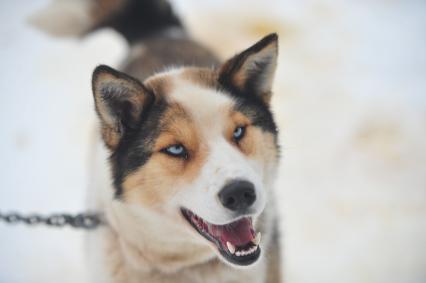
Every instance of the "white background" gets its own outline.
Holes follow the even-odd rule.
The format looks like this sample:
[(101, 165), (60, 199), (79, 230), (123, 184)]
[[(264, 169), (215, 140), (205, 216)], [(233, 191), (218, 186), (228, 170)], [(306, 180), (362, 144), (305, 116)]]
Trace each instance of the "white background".
[[(355, 282), (426, 283), (426, 2), (410, 0), (282, 1), (208, 1), (181, 0), (173, 2), (194, 36), (224, 57), (232, 55), (272, 30), (280, 34), (280, 61), (275, 85), (274, 108), (280, 128), (283, 147), (283, 164), (277, 184), (284, 239), (284, 269), (287, 282)], [(99, 62), (117, 66), (127, 53), (127, 46), (120, 36), (109, 30), (100, 31), (83, 39), (52, 38), (26, 24), (28, 16), (46, 6), (46, 0), (20, 1), (0, 2), (0, 131), (0, 211), (41, 212), (76, 212), (85, 209), (85, 195), (88, 188), (88, 150), (95, 121), (89, 80), (93, 69)], [(0, 224), (0, 283), (29, 282), (85, 282), (84, 232), (67, 229), (30, 228)]]

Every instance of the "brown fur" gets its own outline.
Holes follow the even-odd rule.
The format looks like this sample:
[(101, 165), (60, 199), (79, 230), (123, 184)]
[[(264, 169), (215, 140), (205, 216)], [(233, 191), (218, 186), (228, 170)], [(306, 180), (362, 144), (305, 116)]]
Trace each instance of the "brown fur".
[(217, 79), (218, 74), (215, 70), (206, 68), (189, 67), (182, 71), (181, 78), (190, 82), (198, 85), (204, 87), (210, 88), (214, 88), (218, 86)]
[(92, 6), (90, 10), (91, 17), (96, 25), (100, 23), (111, 16), (115, 11), (118, 11), (126, 4), (127, 0), (97, 0), (93, 1)]
[[(168, 109), (159, 123), (164, 130), (156, 140), (153, 150), (153, 154), (149, 162), (126, 178), (123, 186), (125, 193), (125, 199), (138, 202), (147, 206), (152, 206), (166, 201), (177, 192), (172, 190), (179, 184), (190, 183), (196, 177), (204, 162), (208, 151), (201, 138), (190, 116), (178, 103), (173, 103)], [(161, 152), (161, 150), (175, 144), (183, 144), (189, 152), (189, 158), (185, 160), (169, 156)]]
[[(223, 83), (231, 85), (241, 92), (250, 92), (263, 100), (266, 104), (270, 104), (271, 92), (273, 78), (276, 68), (276, 61), (278, 54), (278, 38), (276, 34), (270, 34), (248, 49), (232, 58), (223, 64), (219, 71), (219, 80)], [(260, 76), (258, 76), (258, 72), (262, 72)]]
[[(244, 154), (249, 155), (253, 153), (254, 147), (254, 143), (257, 142), (253, 140), (251, 133), (252, 130), (250, 126), (251, 122), (249, 118), (240, 112), (235, 112), (233, 111), (230, 116), (229, 122), (227, 126), (227, 135), (230, 141), (236, 145)], [(240, 142), (236, 144), (233, 140), (233, 133), (235, 129), (240, 126), (245, 126), (246, 130), (244, 138)]]
[(264, 164), (275, 164), (278, 160), (279, 155), (275, 146), (274, 147), (274, 142), (275, 138), (272, 134), (263, 132), (263, 131), (255, 127), (250, 127), (250, 136), (251, 138), (247, 141), (253, 143), (253, 148), (250, 154), (251, 158), (260, 161)]
[(125, 63), (123, 69), (125, 72), (143, 81), (154, 73), (163, 71), (165, 66), (192, 66), (195, 64), (199, 67), (205, 67), (210, 68), (219, 64), (219, 60), (210, 52), (200, 45), (191, 40), (184, 38), (179, 39), (159, 38), (151, 38), (143, 41), (143, 44), (133, 47), (136, 48), (142, 48), (137, 57), (132, 60)]
[[(249, 79), (250, 71), (254, 68), (255, 68), (254, 64), (254, 60), (252, 59), (253, 55), (249, 56), (248, 56), (244, 62), (240, 67), (235, 73), (232, 79), (234, 85), (241, 89), (243, 89), (246, 84), (248, 79)], [(276, 52), (277, 48), (276, 42), (273, 42), (263, 50), (261, 52), (265, 54), (274, 53)], [(256, 54), (257, 57), (260, 54)], [(275, 66), (273, 66), (273, 69), (275, 69)]]
[(147, 88), (151, 89), (157, 98), (162, 97), (166, 97), (170, 93), (173, 91), (174, 85), (173, 80), (170, 76), (166, 75), (162, 75), (160, 76), (155, 76), (151, 78), (144, 82), (144, 85), (148, 87)]

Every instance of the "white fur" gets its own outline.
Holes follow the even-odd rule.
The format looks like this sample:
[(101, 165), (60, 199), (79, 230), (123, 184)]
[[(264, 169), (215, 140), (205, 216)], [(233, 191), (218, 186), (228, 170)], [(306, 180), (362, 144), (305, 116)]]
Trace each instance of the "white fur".
[(193, 183), (181, 190), (175, 199), (177, 205), (186, 207), (209, 222), (215, 224), (225, 224), (235, 220), (235, 216), (219, 202), (218, 194), (227, 182), (237, 179), (242, 179), (252, 182), (255, 186), (257, 198), (252, 208), (252, 215), (258, 215), (263, 211), (265, 204), (264, 190), (261, 180), (263, 179), (261, 166), (250, 160), (235, 147), (229, 141), (224, 135), (228, 113), (222, 113), (234, 106), (234, 101), (228, 96), (217, 91), (201, 87), (181, 79), (174, 81), (174, 90), (170, 95), (172, 100), (179, 102), (191, 115), (193, 121), (201, 132), (201, 139), (207, 142), (206, 146), (209, 150), (209, 154), (199, 175)]
[[(98, 274), (110, 274), (107, 282), (138, 282), (143, 279), (149, 282), (237, 282), (257, 283), (264, 282), (266, 262), (263, 256), (252, 267), (230, 271), (229, 265), (210, 261), (216, 257), (227, 263), (221, 256), (214, 245), (198, 234), (180, 215), (180, 208), (184, 206), (211, 223), (224, 224), (237, 220), (234, 214), (221, 205), (217, 196), (219, 192), (228, 181), (235, 179), (243, 179), (251, 182), (255, 185), (257, 197), (250, 215), (255, 218), (265, 209), (265, 179), (263, 165), (249, 159), (227, 140), (224, 134), (227, 113), (235, 103), (230, 97), (222, 93), (196, 85), (181, 78), (181, 70), (173, 70), (166, 72), (174, 78), (173, 84), (174, 90), (170, 95), (169, 99), (180, 103), (191, 116), (209, 150), (209, 154), (197, 178), (189, 184), (176, 184), (178, 193), (166, 204), (159, 208), (153, 209), (114, 200), (111, 178), (104, 172), (108, 171), (107, 160), (108, 154), (105, 148), (97, 146), (96, 168), (104, 173), (93, 174), (97, 179), (92, 186), (98, 190), (96, 208), (105, 212), (109, 227), (92, 236), (91, 245), (97, 247), (92, 257), (92, 263), (98, 266), (95, 281), (99, 281)], [(161, 272), (161, 277), (152, 276), (157, 272)], [(270, 220), (265, 220), (266, 225), (270, 226)], [(111, 270), (115, 271), (112, 275)]]
[[(90, 202), (90, 207), (104, 212), (109, 225), (88, 235), (88, 251), (92, 282), (116, 283), (121, 282), (139, 282), (143, 280), (150, 283), (171, 282), (179, 283), (196, 282), (214, 283), (219, 282), (235, 282), (258, 283), (264, 282), (266, 263), (263, 256), (251, 269), (232, 270), (226, 264), (212, 263), (206, 263), (217, 255), (214, 251), (213, 245), (208, 246), (206, 240), (201, 237), (191, 228), (182, 222), (171, 221), (168, 217), (141, 207), (137, 207), (113, 200), (114, 189), (111, 183), (107, 161), (109, 153), (98, 136), (94, 151), (94, 161), (93, 165), (96, 170), (92, 176), (94, 177), (91, 187), (92, 192)], [(180, 257), (175, 261), (164, 261), (161, 257), (169, 257), (174, 254), (187, 254), (189, 259), (183, 262)], [(155, 276), (156, 272), (163, 273), (161, 277)], [(149, 254), (153, 251), (153, 256)]]
[(92, 18), (90, 14), (91, 10), (92, 1), (86, 0), (57, 0), (52, 2), (46, 8), (30, 16), (28, 20), (31, 24), (39, 29), (44, 31), (53, 36), (82, 36), (92, 27)]

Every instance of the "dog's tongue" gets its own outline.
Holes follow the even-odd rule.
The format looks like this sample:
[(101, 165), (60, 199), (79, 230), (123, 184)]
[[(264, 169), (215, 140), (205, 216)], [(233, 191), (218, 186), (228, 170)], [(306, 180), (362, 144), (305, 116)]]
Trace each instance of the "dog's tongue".
[(210, 234), (211, 234), (216, 238), (220, 239), (224, 246), (228, 242), (232, 243), (235, 246), (242, 246), (254, 240), (255, 235), (251, 220), (248, 218), (243, 218), (235, 222), (225, 225), (209, 225), (208, 229)]

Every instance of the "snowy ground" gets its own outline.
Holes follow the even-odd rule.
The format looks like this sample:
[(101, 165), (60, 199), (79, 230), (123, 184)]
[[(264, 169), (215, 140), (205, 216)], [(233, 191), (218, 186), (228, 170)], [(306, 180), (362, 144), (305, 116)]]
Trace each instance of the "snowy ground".
[[(277, 188), (280, 200), (284, 234), (284, 266), (287, 283), (346, 282), (426, 283), (426, 16), (426, 2), (420, 0), (272, 1), (213, 1), (179, 0), (174, 1), (195, 37), (212, 47), (222, 56), (230, 56), (272, 30), (280, 34), (280, 63), (275, 87), (274, 108), (281, 128), (284, 159)], [(90, 89), (90, 74), (96, 64), (105, 63), (117, 66), (128, 48), (122, 39), (111, 31), (101, 31), (83, 40), (53, 39), (31, 28), (26, 22), (27, 16), (46, 5), (46, 0), (0, 2), (0, 61), (2, 65), (0, 80), (0, 157), (0, 211), (17, 210), (25, 212), (79, 211), (83, 209), (87, 183), (88, 143), (95, 120)], [(0, 282), (85, 282), (84, 232), (40, 228), (10, 227), (0, 224)]]

